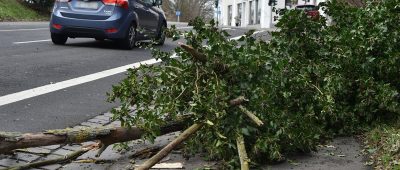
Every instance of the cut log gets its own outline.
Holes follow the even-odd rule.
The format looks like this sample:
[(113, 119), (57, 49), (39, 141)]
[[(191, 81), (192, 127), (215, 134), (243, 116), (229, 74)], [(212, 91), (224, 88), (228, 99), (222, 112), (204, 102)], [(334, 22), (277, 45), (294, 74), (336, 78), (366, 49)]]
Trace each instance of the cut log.
[[(51, 130), (41, 133), (26, 133), (26, 134), (11, 132), (0, 132), (0, 154), (10, 154), (16, 149), (20, 149), (34, 147), (45, 146), (59, 144), (69, 144), (82, 143), (88, 141), (100, 140), (102, 147), (98, 155), (108, 146), (115, 143), (119, 143), (124, 142), (140, 139), (145, 132), (137, 127), (129, 128), (117, 127), (105, 126), (100, 127), (92, 127), (75, 129), (71, 129)], [(180, 131), (184, 129), (184, 124), (180, 122), (169, 124), (161, 128), (161, 135), (167, 134), (173, 132)]]

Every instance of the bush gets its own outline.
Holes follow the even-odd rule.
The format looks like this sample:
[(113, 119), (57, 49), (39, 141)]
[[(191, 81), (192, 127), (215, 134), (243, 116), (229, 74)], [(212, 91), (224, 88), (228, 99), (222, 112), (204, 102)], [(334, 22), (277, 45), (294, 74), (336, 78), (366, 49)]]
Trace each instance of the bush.
[[(182, 48), (176, 48), (175, 53), (181, 58), (170, 58), (171, 53), (153, 49), (154, 56), (163, 61), (158, 65), (144, 66), (129, 70), (128, 77), (118, 85), (113, 87), (113, 92), (108, 96), (110, 101), (119, 100), (122, 104), (120, 109), (113, 110), (115, 120), (120, 120), (124, 126), (138, 126), (149, 132), (146, 139), (151, 139), (159, 134), (159, 128), (169, 120), (177, 120), (179, 116), (188, 115), (192, 118), (186, 124), (203, 123), (207, 125), (186, 143), (187, 152), (206, 151), (210, 159), (219, 159), (231, 166), (238, 166), (236, 139), (238, 135), (244, 135), (247, 151), (254, 165), (270, 160), (281, 160), (287, 152), (311, 152), (322, 140), (338, 135), (352, 134), (371, 124), (389, 119), (398, 118), (400, 112), (399, 101), (400, 80), (398, 76), (400, 72), (399, 23), (399, 0), (391, 0), (367, 4), (365, 8), (350, 7), (333, 0), (324, 8), (336, 24), (327, 27), (325, 18), (311, 20), (302, 11), (288, 10), (278, 24), (280, 31), (272, 33), (272, 38), (269, 43), (253, 38), (251, 32), (237, 41), (227, 39), (227, 32), (218, 30), (213, 22), (207, 25), (198, 19), (193, 21), (194, 30), (185, 34), (185, 40), (197, 53), (205, 55), (193, 55)], [(229, 101), (243, 95), (248, 101), (243, 107), (231, 106)], [(264, 124), (258, 127), (244, 112), (253, 112)], [(170, 30), (172, 36), (181, 35), (176, 30)], [(136, 114), (129, 115), (134, 110)]]
[(53, 7), (55, 0), (21, 0), (24, 4), (35, 10), (45, 14), (47, 14), (51, 12), (51, 8)]

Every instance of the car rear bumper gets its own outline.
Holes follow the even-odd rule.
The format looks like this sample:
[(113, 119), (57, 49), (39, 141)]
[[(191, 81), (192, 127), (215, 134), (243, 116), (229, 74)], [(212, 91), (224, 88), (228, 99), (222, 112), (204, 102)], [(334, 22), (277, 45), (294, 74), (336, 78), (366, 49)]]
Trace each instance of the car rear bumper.
[[(58, 10), (57, 12), (53, 13), (51, 17), (50, 26), (50, 33), (62, 34), (72, 38), (79, 37), (91, 38), (114, 39), (119, 39), (124, 38), (131, 21), (129, 20), (127, 15), (123, 16), (124, 15), (113, 15), (106, 20), (93, 20), (83, 19), (69, 18), (62, 16)], [(108, 29), (116, 29), (117, 31), (111, 33), (106, 31)], [(58, 24), (62, 27), (58, 29), (54, 27), (54, 24)]]

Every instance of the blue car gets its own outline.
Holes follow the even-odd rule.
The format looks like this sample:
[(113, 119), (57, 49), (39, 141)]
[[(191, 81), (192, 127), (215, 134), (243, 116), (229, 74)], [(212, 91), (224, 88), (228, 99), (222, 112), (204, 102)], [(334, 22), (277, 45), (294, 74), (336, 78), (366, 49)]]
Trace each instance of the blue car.
[(65, 44), (68, 38), (76, 38), (80, 37), (87, 38), (94, 38), (98, 40), (108, 39), (117, 41), (121, 47), (125, 49), (130, 49), (134, 48), (137, 41), (144, 40), (155, 40), (158, 45), (163, 45), (165, 40), (165, 35), (164, 31), (167, 26), (166, 16), (161, 8), (162, 0), (56, 0), (51, 17), (50, 28), (52, 42), (57, 45), (61, 45)]

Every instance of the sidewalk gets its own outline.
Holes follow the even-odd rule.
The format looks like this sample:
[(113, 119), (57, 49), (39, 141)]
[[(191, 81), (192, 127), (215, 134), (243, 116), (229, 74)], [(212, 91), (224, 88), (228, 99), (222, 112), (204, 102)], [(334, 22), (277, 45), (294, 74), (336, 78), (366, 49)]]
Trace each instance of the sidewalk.
[[(262, 169), (277, 169), (282, 170), (295, 169), (309, 170), (327, 169), (356, 170), (373, 169), (364, 165), (364, 156), (360, 153), (361, 147), (353, 137), (343, 137), (336, 139), (327, 145), (319, 146), (319, 152), (305, 154), (289, 155), (286, 162), (274, 165), (263, 166)], [(166, 144), (175, 138), (180, 132), (175, 132), (156, 138), (155, 145), (141, 140), (136, 140), (131, 143), (128, 150), (121, 152), (112, 149), (112, 145), (106, 149), (99, 158), (96, 158), (97, 150), (92, 150), (82, 155), (75, 161), (65, 164), (58, 164), (46, 166), (30, 170), (78, 170), (83, 169), (87, 170), (128, 169), (141, 164), (146, 160), (140, 159), (131, 159), (130, 156), (143, 149), (155, 146), (161, 146)], [(95, 143), (93, 142), (86, 142), (86, 143), (74, 145), (56, 145), (32, 148), (25, 149), (24, 152), (17, 151), (15, 156), (10, 156), (0, 155), (0, 169), (28, 163), (57, 158), (61, 157), (78, 150), (83, 146)], [(179, 151), (175, 151), (167, 156), (162, 162), (165, 163), (182, 163), (185, 169), (208, 168), (215, 168), (216, 162), (206, 162), (199, 154), (186, 160)], [(112, 126), (116, 127), (120, 126), (120, 121), (110, 122), (111, 113), (106, 113), (95, 117), (72, 128), (103, 126)]]
[[(139, 159), (130, 160), (130, 156), (143, 149), (156, 146), (162, 146), (173, 140), (180, 132), (175, 132), (157, 138), (154, 144), (140, 140), (136, 140), (131, 143), (128, 150), (121, 152), (115, 151), (111, 145), (102, 153), (100, 157), (96, 158), (97, 150), (92, 150), (82, 155), (75, 161), (65, 164), (58, 164), (41, 167), (37, 169), (29, 169), (32, 170), (36, 170), (40, 169), (45, 170), (75, 170), (79, 169), (94, 170), (104, 170), (108, 169), (113, 170), (128, 169), (140, 164), (146, 160)], [(83, 146), (95, 143), (93, 142), (85, 142), (85, 143), (73, 145), (56, 145), (32, 148), (25, 149), (21, 151), (17, 151), (15, 155), (12, 156), (0, 155), (0, 169), (8, 169), (6, 168), (19, 165), (62, 157), (75, 151), (79, 150)], [(203, 161), (203, 159), (198, 155), (188, 160), (184, 159), (181, 153), (177, 152), (173, 152), (166, 157), (163, 161), (165, 163), (182, 163), (185, 169), (191, 169), (208, 167), (212, 167), (216, 163)], [(106, 113), (95, 117), (72, 128), (104, 126), (109, 126), (120, 127), (120, 121), (110, 121), (112, 114), (110, 113)], [(102, 163), (94, 163), (94, 159)]]

